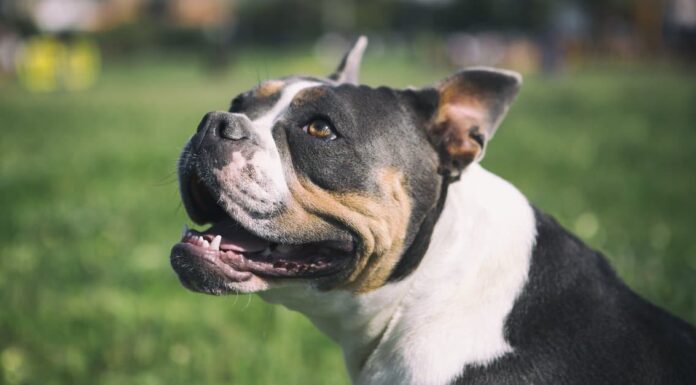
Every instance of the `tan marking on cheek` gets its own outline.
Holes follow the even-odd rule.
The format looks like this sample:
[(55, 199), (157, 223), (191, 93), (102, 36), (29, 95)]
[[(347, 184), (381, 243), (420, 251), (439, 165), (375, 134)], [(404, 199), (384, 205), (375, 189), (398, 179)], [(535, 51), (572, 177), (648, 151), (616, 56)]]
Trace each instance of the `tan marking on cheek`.
[(337, 222), (355, 234), (360, 241), (360, 250), (354, 270), (343, 281), (334, 285), (358, 292), (367, 292), (380, 287), (385, 283), (404, 250), (404, 241), (408, 227), (411, 210), (411, 202), (404, 186), (403, 175), (399, 172), (391, 169), (381, 170), (379, 177), (382, 190), (378, 197), (355, 193), (339, 193), (327, 191), (318, 187), (306, 179), (297, 179), (291, 184), (290, 189), (294, 202), (287, 214), (289, 214), (288, 223), (301, 224), (303, 232), (315, 228), (324, 228), (328, 225), (327, 218)]
[(281, 91), (285, 85), (285, 82), (278, 80), (272, 80), (262, 83), (255, 91), (255, 95), (259, 97), (268, 97), (273, 95)]

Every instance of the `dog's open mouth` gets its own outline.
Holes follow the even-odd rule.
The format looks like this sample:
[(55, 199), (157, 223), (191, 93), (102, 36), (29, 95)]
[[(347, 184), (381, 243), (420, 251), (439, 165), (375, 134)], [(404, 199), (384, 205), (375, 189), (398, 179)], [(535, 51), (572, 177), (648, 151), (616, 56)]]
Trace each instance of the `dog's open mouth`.
[(339, 272), (350, 263), (354, 245), (345, 242), (325, 241), (300, 244), (279, 244), (257, 236), (228, 216), (196, 176), (193, 176), (190, 184), (189, 197), (198, 222), (213, 223), (207, 230), (201, 231), (185, 228), (180, 241), (172, 248), (171, 263), (183, 281), (192, 280), (209, 280), (211, 273), (228, 281), (243, 282), (254, 276), (265, 278), (319, 278)]
[(316, 277), (331, 274), (344, 267), (348, 260), (349, 250), (341, 250), (340, 245), (329, 242), (321, 242), (297, 245), (289, 245), (273, 243), (253, 235), (230, 219), (216, 223), (207, 230), (202, 232), (186, 229), (180, 242), (175, 246), (173, 251), (178, 257), (199, 258), (224, 273), (228, 272), (227, 268), (232, 268), (234, 272), (230, 278), (239, 279), (243, 277), (245, 272), (252, 273), (258, 276), (282, 278), (301, 277)]

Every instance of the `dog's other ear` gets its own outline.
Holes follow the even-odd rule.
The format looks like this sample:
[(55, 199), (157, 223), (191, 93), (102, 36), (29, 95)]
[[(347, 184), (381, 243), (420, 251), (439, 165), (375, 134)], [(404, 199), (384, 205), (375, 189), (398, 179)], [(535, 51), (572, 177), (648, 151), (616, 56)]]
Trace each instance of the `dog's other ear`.
[(333, 80), (339, 83), (347, 83), (357, 85), (359, 81), (360, 66), (363, 54), (367, 45), (368, 41), (365, 36), (360, 36), (353, 44), (349, 50), (347, 51), (335, 72), (329, 76), (329, 79)]
[(487, 143), (491, 139), (520, 88), (523, 79), (517, 72), (480, 67), (463, 70), (441, 81), (436, 87), (439, 100), (430, 122), (426, 128), (430, 140), (440, 155), (440, 172), (451, 180), (457, 180), (465, 167), (472, 162), (482, 159)]

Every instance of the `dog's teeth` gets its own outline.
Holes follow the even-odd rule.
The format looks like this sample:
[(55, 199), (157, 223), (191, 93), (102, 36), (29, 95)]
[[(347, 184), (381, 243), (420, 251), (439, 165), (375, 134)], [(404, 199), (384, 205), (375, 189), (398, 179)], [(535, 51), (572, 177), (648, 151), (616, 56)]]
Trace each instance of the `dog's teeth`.
[(214, 250), (219, 250), (220, 245), (221, 241), (221, 237), (220, 235), (216, 235), (210, 244), (210, 248)]
[(205, 248), (209, 248), (210, 244), (207, 240), (203, 239), (202, 242), (202, 246)]

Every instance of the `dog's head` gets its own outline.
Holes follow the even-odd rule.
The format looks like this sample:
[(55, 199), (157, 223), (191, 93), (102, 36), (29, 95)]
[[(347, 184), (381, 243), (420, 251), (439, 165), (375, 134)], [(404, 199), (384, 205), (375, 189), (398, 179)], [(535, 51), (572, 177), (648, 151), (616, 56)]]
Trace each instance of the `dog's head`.
[(417, 266), (426, 249), (448, 187), (470, 163), (480, 161), (486, 146), (522, 82), (516, 73), (482, 68), (463, 70), (430, 88), (399, 90), (385, 87), (373, 88), (357, 84), (360, 61), (367, 41), (361, 37), (346, 55), (335, 73), (327, 78), (289, 77), (264, 82), (234, 98), (228, 111), (207, 113), (184, 149), (179, 162), (180, 189), (185, 208), (193, 222), (212, 225), (206, 232), (187, 230), (171, 252), (171, 263), (185, 286), (197, 291), (218, 294), (229, 292), (252, 292), (285, 285), (311, 285), (321, 290), (341, 288), (356, 292), (366, 292), (409, 274)]

